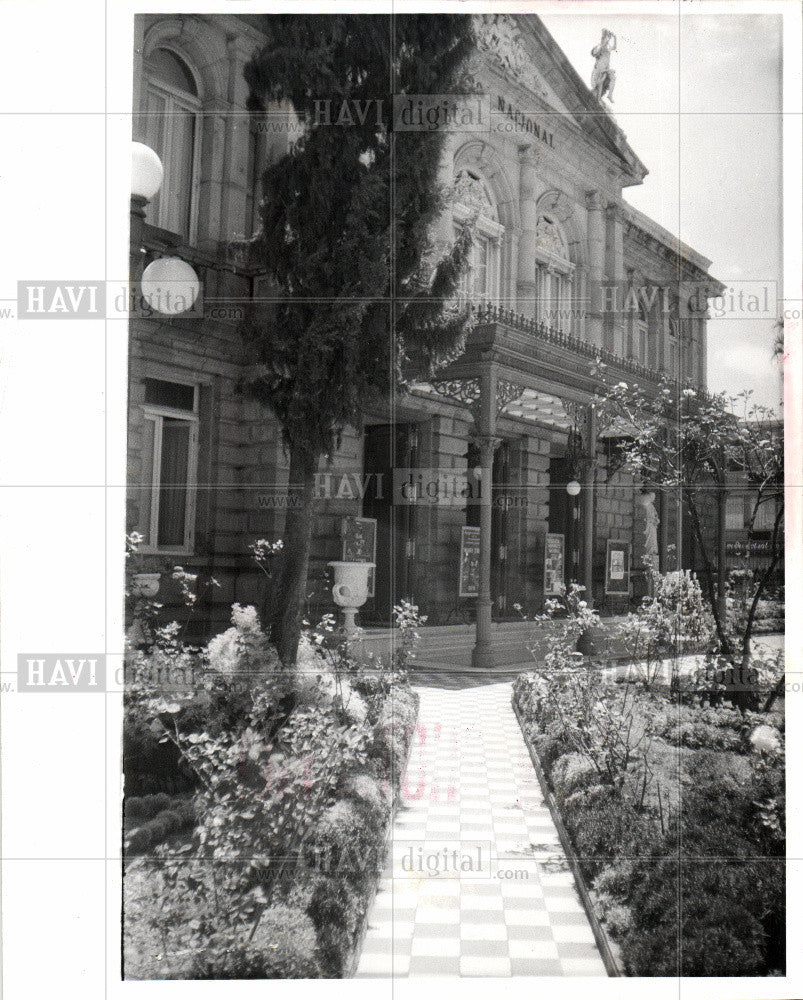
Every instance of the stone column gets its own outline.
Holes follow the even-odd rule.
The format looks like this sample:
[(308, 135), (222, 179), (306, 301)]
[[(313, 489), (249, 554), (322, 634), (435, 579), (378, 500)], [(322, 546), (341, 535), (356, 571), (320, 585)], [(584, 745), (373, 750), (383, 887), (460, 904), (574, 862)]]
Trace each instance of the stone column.
[(605, 319), (609, 342), (615, 353), (622, 357), (626, 355), (624, 316), (623, 306), (625, 291), (624, 249), (623, 242), (623, 218), (621, 206), (616, 204), (610, 204), (605, 212), (608, 230), (609, 262), (607, 284), (615, 288), (614, 308), (606, 309)]
[(605, 233), (603, 215), (603, 204), (598, 191), (589, 191), (586, 196), (587, 218), (588, 267), (587, 276), (587, 296), (586, 339), (598, 348), (603, 346), (602, 286), (604, 278), (605, 252)]
[(583, 493), (583, 584), (585, 588), (585, 596), (589, 606), (593, 606), (593, 578), (595, 531), (595, 490), (597, 434), (597, 416), (594, 404), (587, 407), (585, 435), (587, 469)]
[(500, 440), (495, 437), (497, 408), (496, 404), (497, 382), (495, 367), (491, 364), (484, 366), (480, 377), (481, 389), (475, 423), (480, 452), (481, 480), (480, 517), (479, 590), (476, 609), (475, 643), (472, 653), (472, 666), (481, 669), (493, 666), (491, 636), (493, 602), (491, 592), (493, 473), (494, 454)]
[[(449, 203), (434, 224), (432, 236), (435, 247), (439, 256), (443, 254), (454, 242), (454, 223), (451, 206)], [(437, 186), (444, 192), (448, 191), (453, 187), (455, 179), (454, 172), (454, 151), (452, 143), (447, 136), (442, 152), (437, 175)]]
[[(219, 238), (228, 240), (243, 237), (248, 238), (253, 234), (246, 230), (245, 212), (248, 194), (247, 187), (256, 180), (248, 176), (250, 134), (251, 122), (247, 114), (229, 113), (225, 124), (223, 165), (225, 172), (225, 182), (222, 190)], [(230, 39), (227, 43), (228, 67), (228, 101), (232, 110), (244, 109), (248, 95), (243, 70), (252, 49), (243, 39)]]
[(704, 317), (697, 320), (696, 324), (697, 328), (697, 339), (699, 355), (698, 357), (697, 382), (697, 386), (702, 390), (707, 390), (707, 325), (706, 318)]
[(535, 164), (535, 158), (530, 146), (524, 145), (519, 147), (520, 172), (519, 187), (519, 197), (521, 224), (518, 253), (516, 293), (517, 297), (517, 311), (529, 317), (535, 317), (536, 311), (535, 257), (537, 217), (537, 193), (538, 179)]

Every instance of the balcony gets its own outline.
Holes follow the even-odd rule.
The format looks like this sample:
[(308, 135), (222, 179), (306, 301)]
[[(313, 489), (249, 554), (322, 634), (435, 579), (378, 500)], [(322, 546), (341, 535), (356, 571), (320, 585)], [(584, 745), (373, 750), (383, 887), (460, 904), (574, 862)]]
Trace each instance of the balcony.
[(544, 323), (510, 309), (485, 301), (471, 306), (477, 327), (497, 324), (521, 334), (526, 334), (545, 344), (560, 348), (622, 372), (634, 375), (649, 382), (657, 384), (661, 379), (661, 372), (647, 367), (632, 359), (622, 357), (609, 350), (594, 345), (582, 339), (548, 326)]

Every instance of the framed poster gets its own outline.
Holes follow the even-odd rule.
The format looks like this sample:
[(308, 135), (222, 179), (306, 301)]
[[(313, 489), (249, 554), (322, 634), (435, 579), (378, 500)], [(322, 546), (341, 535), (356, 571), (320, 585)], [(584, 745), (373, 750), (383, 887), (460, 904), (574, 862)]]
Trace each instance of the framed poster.
[(459, 597), (477, 597), (479, 593), (480, 528), (475, 526), (463, 526), (461, 530), (460, 562), (459, 567)]
[(629, 596), (630, 590), (631, 546), (629, 541), (608, 539), (606, 545), (605, 595), (616, 595)]
[(559, 596), (565, 583), (565, 536), (560, 533), (547, 533), (545, 539), (544, 566), (544, 596)]
[[(376, 562), (377, 519), (372, 518), (345, 516), (342, 521), (341, 527), (342, 541), (342, 560), (356, 562)], [(369, 571), (368, 590), (368, 596), (372, 599), (375, 595), (375, 567)]]

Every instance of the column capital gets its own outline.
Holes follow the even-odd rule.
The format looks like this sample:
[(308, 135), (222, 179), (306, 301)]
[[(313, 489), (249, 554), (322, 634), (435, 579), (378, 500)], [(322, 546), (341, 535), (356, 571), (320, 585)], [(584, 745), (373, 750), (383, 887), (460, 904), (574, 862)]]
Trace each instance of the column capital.
[(599, 191), (597, 190), (586, 191), (586, 206), (588, 210), (595, 211), (603, 210), (604, 203)]
[(613, 222), (622, 222), (624, 218), (623, 208), (621, 204), (613, 202), (607, 205), (606, 210), (606, 214), (608, 219)]
[(481, 450), (489, 450), (494, 453), (503, 440), (500, 436), (477, 433), (470, 435), (472, 439)]

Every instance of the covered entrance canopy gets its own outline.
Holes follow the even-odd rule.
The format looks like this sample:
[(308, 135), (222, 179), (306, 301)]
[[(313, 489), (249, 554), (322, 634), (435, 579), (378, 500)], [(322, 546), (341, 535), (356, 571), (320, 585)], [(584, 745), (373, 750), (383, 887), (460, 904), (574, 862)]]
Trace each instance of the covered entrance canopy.
[[(581, 578), (589, 596), (592, 592), (593, 575), (594, 485), (598, 424), (594, 398), (608, 381), (635, 376), (647, 389), (659, 386), (660, 374), (578, 338), (554, 330), (541, 323), (495, 305), (485, 304), (477, 307), (477, 321), (459, 358), (425, 381), (414, 384), (416, 390), (440, 395), (469, 408), (474, 424), (473, 436), (478, 446), (483, 482), (492, 482), (494, 453), (501, 440), (497, 432), (499, 419), (508, 416), (568, 432), (581, 428), (583, 528), (583, 562)], [(492, 509), (490, 491), (485, 492), (480, 504), (479, 594), (477, 600), (476, 630), (472, 666), (483, 669), (494, 665), (491, 644), (492, 610)]]

